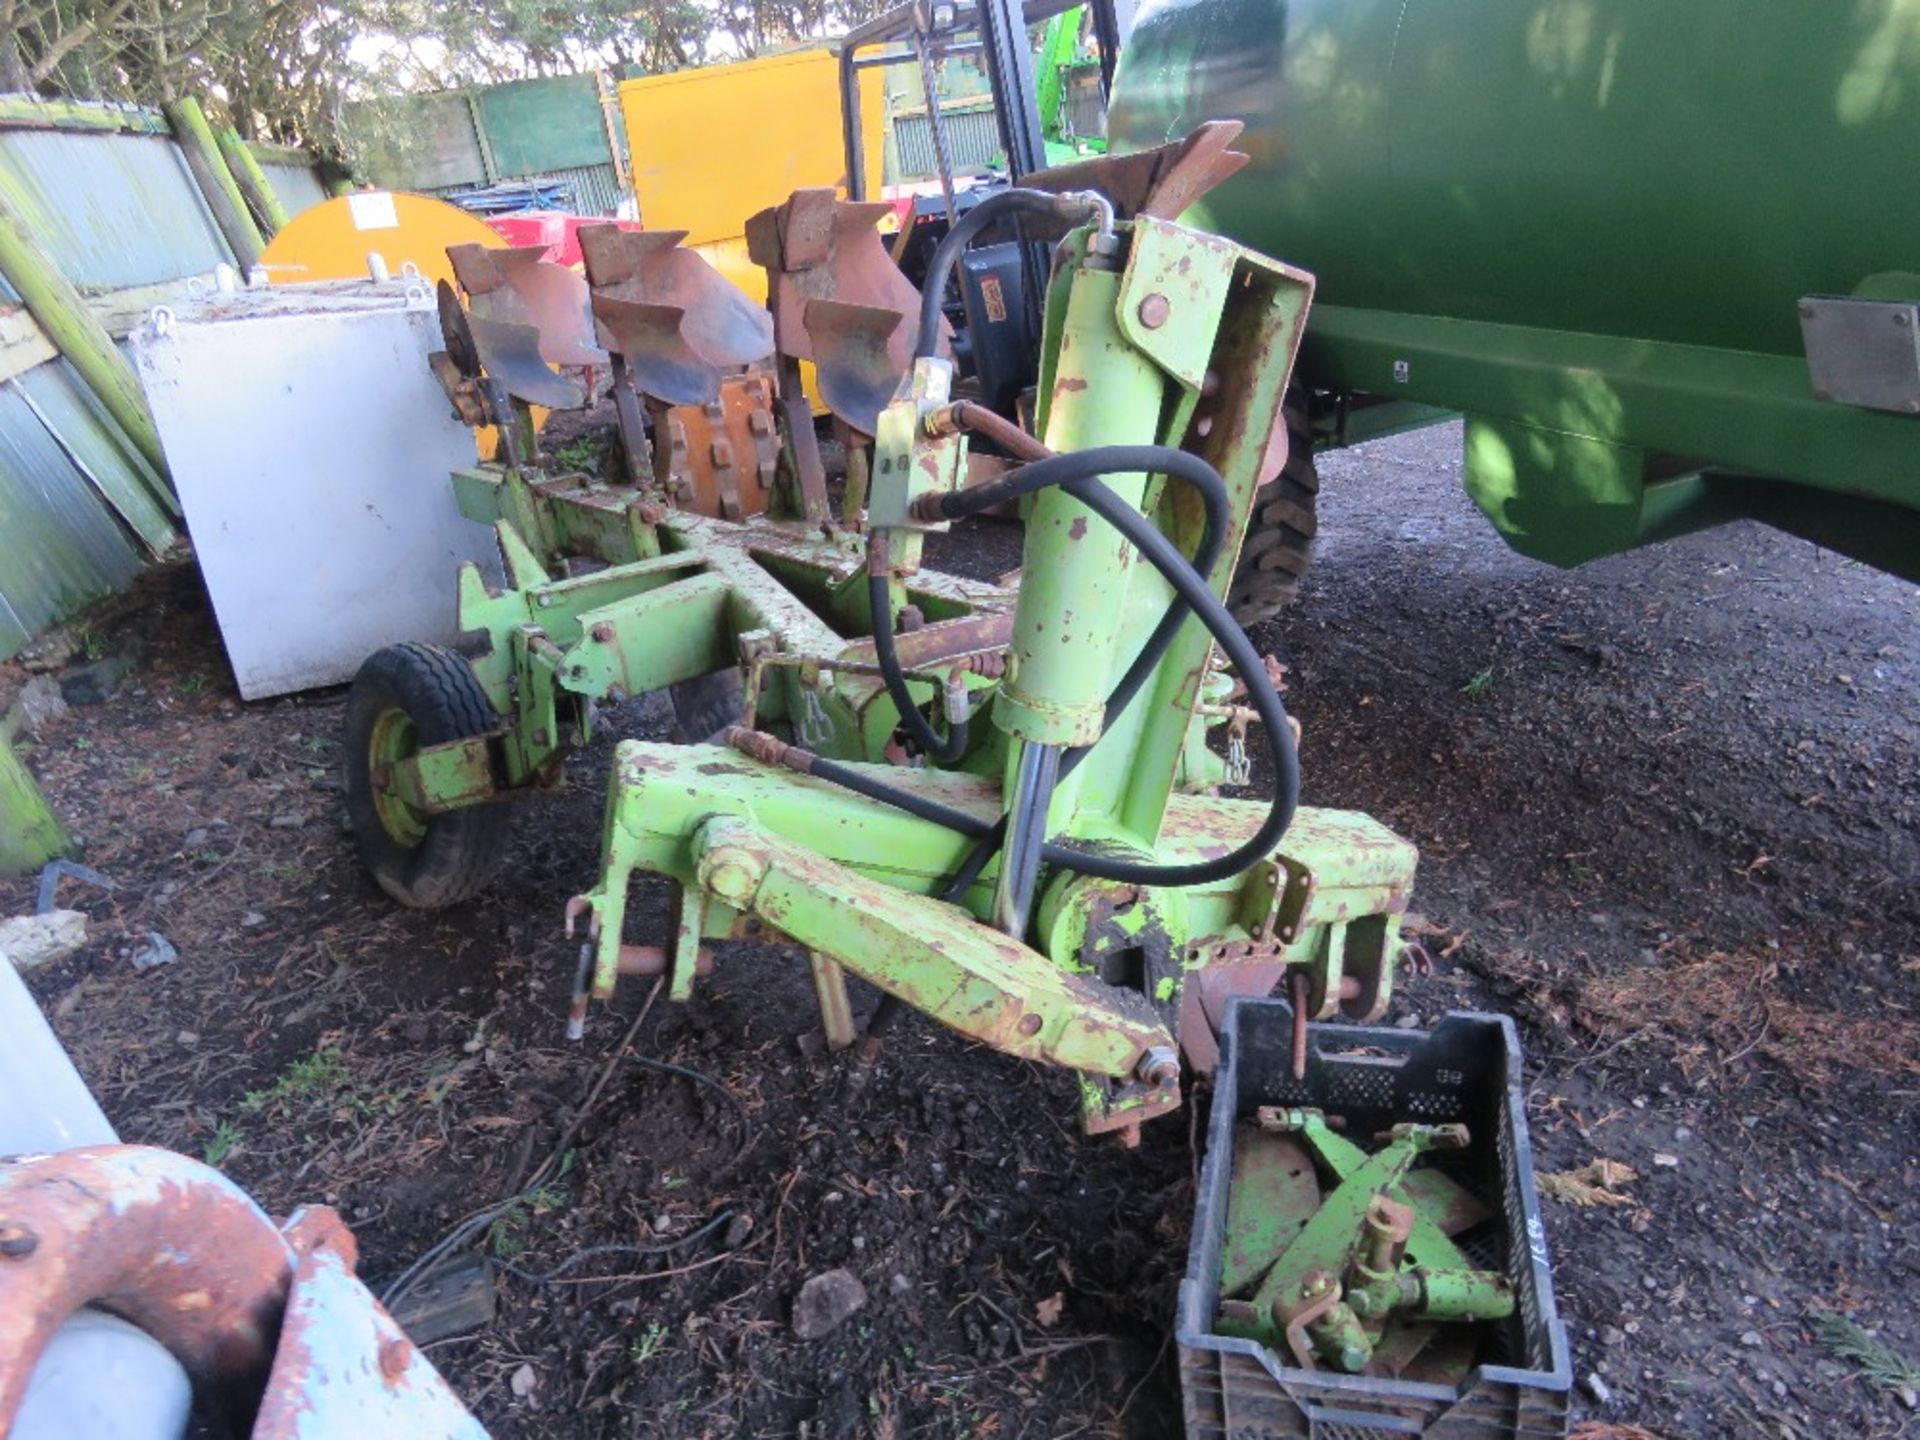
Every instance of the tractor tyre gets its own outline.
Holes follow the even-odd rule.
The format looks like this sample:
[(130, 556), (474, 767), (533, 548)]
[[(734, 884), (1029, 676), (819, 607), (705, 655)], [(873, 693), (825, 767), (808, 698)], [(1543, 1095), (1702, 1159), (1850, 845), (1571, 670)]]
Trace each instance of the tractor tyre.
[(1288, 443), (1287, 459), (1279, 474), (1257, 494), (1228, 598), (1230, 612), (1245, 627), (1274, 617), (1292, 603), (1310, 559), (1316, 531), (1319, 482), (1304, 398), (1290, 392), (1283, 407)]
[(349, 819), (360, 859), (383, 890), (401, 904), (422, 909), (445, 907), (474, 897), (489, 883), (504, 862), (511, 829), (511, 812), (503, 802), (486, 802), (436, 814), (423, 813), (374, 787), (373, 772), (423, 749), (485, 733), (500, 719), (468, 663), (457, 653), (436, 645), (408, 642), (381, 649), (363, 662), (352, 684), (345, 709), (345, 778)]
[(744, 713), (745, 689), (739, 670), (735, 667), (673, 684), (667, 690), (675, 718), (674, 739), (681, 743), (698, 743), (712, 741), (728, 728), (740, 724)]

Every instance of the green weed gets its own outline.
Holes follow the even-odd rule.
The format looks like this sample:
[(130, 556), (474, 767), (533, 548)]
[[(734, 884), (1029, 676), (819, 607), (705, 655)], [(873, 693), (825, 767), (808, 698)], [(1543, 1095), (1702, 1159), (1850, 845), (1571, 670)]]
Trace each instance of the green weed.
[(1920, 1390), (1920, 1365), (1902, 1355), (1846, 1317), (1831, 1313), (1818, 1313), (1809, 1317), (1809, 1322), (1822, 1346), (1838, 1359), (1858, 1366), (1861, 1375), (1879, 1387), (1897, 1393)]
[(213, 1135), (203, 1149), (203, 1160), (210, 1166), (219, 1167), (238, 1148), (244, 1137), (243, 1131), (231, 1121), (223, 1121), (218, 1124)]
[(628, 1352), (629, 1359), (635, 1367), (643, 1366), (663, 1347), (671, 1332), (666, 1325), (655, 1321), (630, 1345)]
[(181, 693), (188, 696), (198, 696), (206, 690), (211, 682), (211, 678), (205, 671), (195, 671), (180, 681), (178, 687)]
[(600, 469), (605, 451), (603, 444), (595, 440), (583, 438), (569, 443), (554, 452), (554, 460), (557, 468), (563, 471), (581, 471), (592, 472)]
[(530, 1191), (491, 1223), (489, 1230), (489, 1245), (496, 1258), (512, 1260), (526, 1249), (526, 1231), (532, 1219), (565, 1207), (571, 1199), (568, 1188), (554, 1181), (548, 1181)]
[(1481, 698), (1492, 692), (1495, 687), (1495, 670), (1490, 667), (1473, 676), (1460, 687), (1460, 693), (1474, 699)]
[(329, 1098), (346, 1086), (350, 1078), (342, 1056), (338, 1051), (327, 1050), (295, 1061), (268, 1088), (246, 1092), (241, 1103), (242, 1112), (250, 1114), (283, 1106), (290, 1102)]

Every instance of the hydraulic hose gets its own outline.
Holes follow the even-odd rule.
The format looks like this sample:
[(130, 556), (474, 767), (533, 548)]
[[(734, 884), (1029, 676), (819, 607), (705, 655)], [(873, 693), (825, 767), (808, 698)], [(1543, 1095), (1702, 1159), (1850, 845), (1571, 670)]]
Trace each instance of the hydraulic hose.
[(1057, 782), (1061, 753), (1057, 747), (1030, 743), (1023, 747), (1018, 766), (1015, 794), (995, 896), (993, 922), (1002, 931), (1017, 938), (1025, 933), (1030, 904), (1044, 853), (1047, 819)]
[(912, 696), (895, 647), (894, 620), (889, 589), (889, 550), (885, 531), (877, 529), (870, 533), (868, 544), (868, 593), (876, 660), (889, 695), (905, 727), (932, 763), (950, 764), (965, 755), (969, 737), (968, 721), (949, 712), (947, 733), (943, 737), (920, 712)]
[[(920, 507), (929, 519), (963, 519), (1075, 477), (1134, 471), (1162, 474), (1193, 487), (1203, 501), (1204, 521), (1193, 564), (1202, 575), (1211, 572), (1226, 538), (1228, 501), (1225, 484), (1211, 465), (1199, 456), (1172, 446), (1110, 446), (1035, 460), (986, 485), (932, 495)], [(875, 530), (868, 540), (869, 598), (877, 662), (889, 694), (908, 731), (933, 763), (950, 764), (964, 756), (968, 741), (967, 721), (951, 722), (946, 736), (941, 736), (915, 706), (897, 655), (886, 572), (888, 559), (883, 532)], [(1111, 694), (1105, 710), (1103, 730), (1115, 723), (1170, 645), (1190, 610), (1178, 595)], [(1061, 778), (1072, 773), (1090, 746), (1069, 751), (1062, 764)]]
[[(1136, 471), (1161, 474), (1189, 485), (1201, 496), (1204, 512), (1203, 530), (1191, 566), (1203, 576), (1211, 572), (1224, 543), (1228, 520), (1228, 499), (1224, 482), (1214, 468), (1201, 457), (1172, 446), (1108, 446), (1093, 450), (1048, 455), (983, 486), (931, 495), (925, 506), (936, 518), (950, 520), (975, 516), (1004, 503), (1075, 478)], [(1177, 596), (1108, 698), (1102, 732), (1118, 720), (1174, 638), (1190, 611), (1185, 600)], [(1091, 746), (1070, 750), (1062, 765), (1061, 778), (1070, 774)]]
[[(1043, 861), (1083, 874), (1135, 884), (1176, 887), (1208, 883), (1240, 873), (1270, 852), (1290, 824), (1299, 802), (1299, 759), (1283, 706), (1252, 643), (1196, 569), (1165, 534), (1096, 477), (1145, 469), (1173, 475), (1166, 458), (1175, 453), (1155, 447), (1103, 447), (1040, 460), (992, 485), (942, 498), (939, 508), (958, 500), (960, 513), (971, 513), (965, 497), (1001, 490), (988, 504), (1055, 483), (1121, 532), (1172, 585), (1178, 599), (1197, 615), (1243, 680), (1267, 734), (1275, 770), (1275, 793), (1268, 814), (1255, 834), (1229, 854), (1185, 865), (1167, 866), (1088, 852), (1061, 842), (1047, 842), (1042, 849)], [(984, 842), (975, 851), (983, 869), (996, 829), (1004, 837), (1007, 821), (990, 822), (893, 787), (829, 762), (816, 760), (812, 772), (842, 783), (869, 797)], [(1217, 485), (1220, 477), (1205, 462), (1191, 456), (1177, 463), (1183, 478), (1197, 473), (1188, 462), (1198, 463)], [(1063, 774), (1085, 751), (1070, 752), (1062, 766)], [(1043, 465), (1051, 468), (1035, 478), (1028, 473)]]
[(976, 235), (999, 220), (1018, 215), (1042, 216), (1070, 222), (1096, 219), (1103, 230), (1110, 231), (1114, 220), (1111, 205), (1105, 198), (1088, 192), (1053, 193), (1016, 187), (997, 194), (980, 203), (953, 225), (935, 250), (924, 279), (914, 355), (915, 360), (933, 358), (938, 354), (943, 297), (957, 258)]
[(1267, 816), (1253, 836), (1227, 855), (1185, 865), (1165, 866), (1090, 853), (1052, 841), (1043, 848), (1047, 862), (1084, 874), (1130, 883), (1174, 888), (1207, 883), (1241, 873), (1271, 852), (1289, 826), (1298, 807), (1300, 780), (1298, 755), (1284, 707), (1251, 640), (1173, 543), (1143, 515), (1096, 478), (1063, 482), (1069, 493), (1122, 532), (1190, 605), (1240, 675), (1267, 734), (1275, 770), (1275, 793)]

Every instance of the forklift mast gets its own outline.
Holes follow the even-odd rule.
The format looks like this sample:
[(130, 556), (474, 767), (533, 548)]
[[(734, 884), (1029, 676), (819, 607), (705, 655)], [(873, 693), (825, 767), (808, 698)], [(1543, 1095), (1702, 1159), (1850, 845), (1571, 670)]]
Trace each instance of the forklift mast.
[[(859, 70), (915, 63), (922, 77), (948, 227), (981, 195), (959, 197), (934, 68), (938, 59), (962, 54), (976, 57), (988, 81), (1009, 183), (1016, 185), (1048, 167), (1047, 134), (1064, 109), (1056, 92), (1043, 119), (1029, 28), (1080, 9), (1077, 0), (912, 0), (852, 30), (839, 49), (843, 129), (849, 199), (867, 200)], [(960, 349), (982, 381), (991, 407), (1010, 415), (1015, 394), (1031, 381), (1041, 331), (1040, 309), (1048, 271), (1047, 246), (1024, 236), (1015, 220), (1016, 243), (974, 251), (959, 267), (960, 304), (965, 313)], [(1131, 0), (1087, 0), (1099, 46), (1103, 94), (1111, 82), (1114, 61), (1132, 8)]]

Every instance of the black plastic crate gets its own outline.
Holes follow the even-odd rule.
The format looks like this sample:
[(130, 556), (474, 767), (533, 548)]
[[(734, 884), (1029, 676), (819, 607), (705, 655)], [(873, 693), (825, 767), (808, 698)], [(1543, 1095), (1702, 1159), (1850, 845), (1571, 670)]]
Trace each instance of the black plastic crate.
[[(1565, 1330), (1557, 1315), (1526, 1127), (1519, 1044), (1512, 1022), (1504, 1016), (1454, 1012), (1427, 1032), (1344, 1025), (1312, 1025), (1306, 1076), (1297, 1082), (1291, 1074), (1292, 1012), (1285, 1001), (1239, 998), (1229, 1004), (1186, 1278), (1181, 1285), (1177, 1325), (1186, 1433), (1190, 1440), (1289, 1440), (1489, 1440), (1493, 1437), (1558, 1440), (1568, 1431), (1571, 1369)], [(1499, 1363), (1483, 1362), (1457, 1387), (1298, 1369), (1258, 1342), (1210, 1333), (1216, 1312), (1235, 1124), (1265, 1105), (1311, 1107), (1346, 1116), (1351, 1134), (1377, 1133), (1401, 1122), (1464, 1123), (1474, 1138), (1458, 1176), (1499, 1213), (1491, 1254), (1476, 1254), (1479, 1263), (1506, 1271), (1517, 1295), (1516, 1313), (1499, 1328)]]

